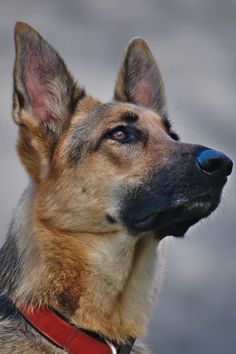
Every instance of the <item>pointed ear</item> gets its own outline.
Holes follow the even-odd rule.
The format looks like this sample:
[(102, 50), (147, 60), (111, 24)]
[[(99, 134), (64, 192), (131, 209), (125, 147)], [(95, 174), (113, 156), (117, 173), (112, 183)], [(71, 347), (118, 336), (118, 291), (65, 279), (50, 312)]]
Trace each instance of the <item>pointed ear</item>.
[[(73, 112), (79, 99), (85, 95), (84, 91), (77, 86), (63, 61), (55, 50), (32, 28), (27, 24), (18, 22), (15, 28), (15, 39), (16, 55), (14, 71), (13, 115), (16, 122), (20, 125), (27, 125), (31, 119), (34, 120), (34, 124), (39, 124), (54, 133), (59, 133), (67, 123)], [(22, 112), (27, 113), (27, 120)]]
[(61, 136), (68, 125), (79, 100), (85, 96), (85, 92), (76, 84), (63, 61), (56, 51), (33, 29), (29, 25), (22, 23), (16, 23), (15, 36), (16, 55), (14, 71), (13, 115), (15, 122), (20, 126), (17, 147), (18, 153), (29, 175), (33, 181), (38, 183), (48, 173), (56, 143)]
[(121, 67), (116, 82), (114, 98), (119, 101), (132, 103), (149, 108), (155, 111), (161, 116), (165, 116), (166, 112), (166, 105), (164, 85), (160, 71), (152, 53), (148, 45), (144, 39), (140, 38), (136, 38), (131, 41), (128, 47)]

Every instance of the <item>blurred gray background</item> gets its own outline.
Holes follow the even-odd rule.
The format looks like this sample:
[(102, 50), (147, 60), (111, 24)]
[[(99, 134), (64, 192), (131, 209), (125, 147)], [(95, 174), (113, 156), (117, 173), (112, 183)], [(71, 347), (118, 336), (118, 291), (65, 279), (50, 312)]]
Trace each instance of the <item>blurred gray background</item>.
[[(148, 40), (161, 68), (166, 84), (170, 116), (175, 128), (185, 141), (203, 144), (225, 152), (236, 162), (236, 116), (236, 94), (235, 89), (236, 69), (236, 0), (100, 0), (37, 0), (0, 0), (0, 169), (1, 173), (0, 196), (1, 209), (0, 218), (1, 243), (5, 236), (12, 210), (27, 183), (27, 178), (19, 162), (14, 149), (17, 130), (11, 119), (12, 71), (14, 54), (13, 37), (13, 29), (15, 21), (19, 20), (27, 22), (37, 29), (61, 54), (77, 79), (86, 86), (88, 92), (105, 101), (111, 99), (114, 82), (124, 50), (131, 37), (139, 35)], [(146, 340), (157, 354), (236, 354), (236, 223), (235, 172), (225, 189), (223, 201), (217, 212), (206, 221), (192, 228), (184, 240), (176, 240), (169, 238), (165, 240), (166, 257), (165, 274), (162, 287), (149, 328)]]

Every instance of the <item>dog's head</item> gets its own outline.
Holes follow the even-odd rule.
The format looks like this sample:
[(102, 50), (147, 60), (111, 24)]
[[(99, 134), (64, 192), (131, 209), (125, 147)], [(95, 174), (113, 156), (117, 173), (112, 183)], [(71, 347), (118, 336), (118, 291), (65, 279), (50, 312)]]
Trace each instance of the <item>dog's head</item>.
[(152, 231), (158, 239), (168, 235), (182, 236), (189, 227), (210, 214), (217, 206), (220, 200), (222, 189), (232, 169), (232, 161), (222, 153), (202, 146), (182, 143), (168, 121), (163, 80), (154, 58), (146, 42), (139, 38), (133, 40), (129, 45), (117, 78), (114, 97), (111, 102), (104, 104), (89, 96), (85, 92), (73, 79), (59, 55), (40, 35), (27, 25), (18, 22), (16, 29), (16, 58), (14, 74), (14, 103), (13, 112), (14, 118), (19, 127), (18, 152), (35, 186), (38, 215), (42, 222), (46, 222), (54, 227), (71, 232), (83, 232), (100, 233), (127, 230), (134, 235)]

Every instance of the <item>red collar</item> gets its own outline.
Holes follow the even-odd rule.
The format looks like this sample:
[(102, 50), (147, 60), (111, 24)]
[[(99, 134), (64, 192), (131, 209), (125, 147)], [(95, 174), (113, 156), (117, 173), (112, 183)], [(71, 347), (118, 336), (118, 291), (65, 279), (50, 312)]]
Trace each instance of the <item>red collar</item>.
[(19, 310), (25, 319), (41, 334), (54, 344), (59, 347), (63, 349), (68, 353), (73, 354), (118, 354), (118, 352), (112, 344), (101, 341), (98, 340), (70, 324), (63, 319), (53, 311), (46, 307), (40, 307), (36, 309), (32, 310), (26, 307), (21, 306)]

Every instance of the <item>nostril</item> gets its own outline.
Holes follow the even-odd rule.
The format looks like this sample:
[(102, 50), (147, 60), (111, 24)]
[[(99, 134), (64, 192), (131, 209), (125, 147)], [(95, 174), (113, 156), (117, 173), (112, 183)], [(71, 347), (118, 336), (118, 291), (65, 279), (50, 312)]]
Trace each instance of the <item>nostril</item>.
[(210, 175), (217, 173), (221, 173), (225, 175), (226, 176), (231, 174), (233, 165), (231, 160), (226, 155), (221, 152), (213, 150), (207, 149), (209, 150), (204, 150), (199, 153), (196, 160), (199, 168), (203, 172)]
[(206, 156), (200, 156), (197, 160), (199, 166), (202, 171), (207, 173), (212, 174), (219, 170), (222, 164), (222, 161), (217, 157), (206, 158)]

